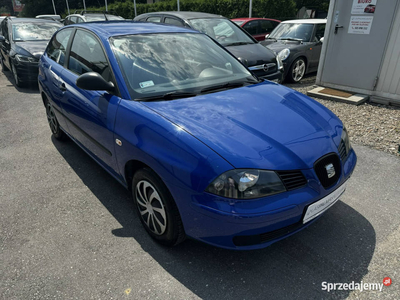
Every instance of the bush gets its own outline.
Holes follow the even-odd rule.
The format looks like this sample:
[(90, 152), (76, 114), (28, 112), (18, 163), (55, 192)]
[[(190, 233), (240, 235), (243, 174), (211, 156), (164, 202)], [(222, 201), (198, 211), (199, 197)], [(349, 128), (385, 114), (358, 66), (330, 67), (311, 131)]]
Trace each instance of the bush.
[[(249, 0), (180, 0), (180, 11), (186, 11), (203, 12), (216, 14), (224, 16), (228, 18), (248, 17), (249, 13)], [(273, 18), (282, 20), (295, 18), (296, 14), (296, 4), (294, 0), (253, 0), (253, 4), (252, 17), (260, 17)], [(168, 11), (177, 11), (177, 1), (173, 0), (171, 1), (165, 1), (152, 4), (137, 4), (137, 15), (149, 12)], [(125, 2), (117, 2), (108, 5), (108, 9), (114, 13), (128, 19), (132, 19), (135, 17), (134, 12), (134, 5), (132, 0), (129, 0)], [(103, 6), (102, 8), (88, 8), (88, 10), (106, 10)]]

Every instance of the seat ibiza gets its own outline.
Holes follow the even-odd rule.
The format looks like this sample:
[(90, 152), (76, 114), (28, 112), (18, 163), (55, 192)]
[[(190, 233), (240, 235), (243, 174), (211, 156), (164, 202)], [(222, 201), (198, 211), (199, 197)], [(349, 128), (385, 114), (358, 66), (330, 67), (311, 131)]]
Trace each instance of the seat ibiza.
[(174, 246), (188, 237), (221, 247), (232, 249), (250, 249), (261, 248), (297, 232), (312, 223), (339, 199), (356, 164), (356, 156), (350, 144), (347, 132), (341, 121), (329, 110), (309, 97), (278, 84), (257, 78), (233, 56), (205, 34), (189, 29), (158, 24), (126, 22), (102, 22), (80, 24), (64, 27), (54, 35), (40, 61), (39, 86), (51, 131), (56, 139), (70, 138), (117, 180), (132, 192), (138, 216), (149, 235), (162, 244)]

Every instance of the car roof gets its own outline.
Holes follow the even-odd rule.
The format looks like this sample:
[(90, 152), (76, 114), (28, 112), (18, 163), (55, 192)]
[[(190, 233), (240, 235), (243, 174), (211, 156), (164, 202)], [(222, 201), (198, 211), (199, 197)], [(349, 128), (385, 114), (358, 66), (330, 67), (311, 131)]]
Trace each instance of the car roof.
[(298, 19), (296, 20), (291, 20), (281, 22), (283, 23), (292, 23), (309, 24), (323, 24), (327, 22), (327, 19)]
[(205, 18), (225, 18), (224, 16), (218, 15), (200, 12), (180, 11), (168, 11), (164, 12), (156, 12), (146, 13), (142, 15), (157, 15), (162, 14), (174, 16), (179, 18), (188, 20), (192, 19)]
[(280, 21), (275, 19), (267, 18), (248, 18), (242, 17), (244, 18), (235, 18), (230, 20), (235, 21), (245, 21), (260, 20), (264, 20), (275, 21), (282, 22)]
[(51, 23), (55, 24), (60, 25), (60, 23), (53, 20), (48, 19), (36, 18), (8, 18), (13, 21), (11, 22), (14, 23)]
[(199, 32), (192, 29), (164, 24), (162, 23), (158, 24), (147, 22), (139, 22), (122, 20), (120, 21), (110, 21), (92, 22), (80, 23), (67, 26), (65, 27), (77, 27), (86, 28), (94, 32), (98, 35), (104, 38), (108, 38), (114, 36), (132, 35), (136, 34), (159, 33), (197, 33)]

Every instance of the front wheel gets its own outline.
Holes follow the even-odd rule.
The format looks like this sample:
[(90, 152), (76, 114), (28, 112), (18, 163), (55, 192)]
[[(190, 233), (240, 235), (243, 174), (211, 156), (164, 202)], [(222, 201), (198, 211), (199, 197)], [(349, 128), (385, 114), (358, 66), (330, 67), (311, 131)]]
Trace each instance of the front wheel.
[(132, 192), (133, 196), (141, 222), (150, 236), (158, 242), (167, 246), (173, 246), (178, 244), (185, 239), (185, 235), (180, 215), (174, 200), (162, 180), (152, 171), (149, 169), (145, 168), (136, 172), (132, 181)]
[(20, 80), (19, 79), (16, 68), (14, 64), (14, 63), (11, 62), (11, 66), (13, 78), (14, 78), (15, 84), (18, 87), (22, 87), (22, 84)]
[(65, 134), (61, 129), (55, 114), (54, 109), (51, 104), (47, 99), (45, 104), (46, 108), (46, 112), (48, 123), (52, 132), (53, 136), (57, 139), (60, 140), (64, 139), (65, 135)]
[(302, 58), (298, 58), (293, 62), (287, 75), (288, 80), (291, 82), (296, 83), (298, 82), (304, 77), (306, 69), (306, 64), (304, 59)]

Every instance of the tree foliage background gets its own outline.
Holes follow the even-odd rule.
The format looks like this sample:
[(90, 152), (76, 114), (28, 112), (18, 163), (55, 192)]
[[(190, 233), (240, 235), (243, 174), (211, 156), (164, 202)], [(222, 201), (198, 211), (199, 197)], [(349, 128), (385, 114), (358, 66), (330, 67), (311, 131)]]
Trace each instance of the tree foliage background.
[[(252, 13), (253, 17), (269, 17), (283, 20), (288, 19), (295, 18), (297, 10), (303, 6), (325, 9), (327, 10), (329, 4), (329, 0), (253, 0), (253, 9)], [(194, 11), (205, 12), (223, 15), (228, 18), (240, 17), (244, 17), (248, 16), (249, 0), (180, 0), (180, 10), (185, 11)], [(39, 14), (53, 14), (52, 0), (21, 0), (26, 5), (21, 15), (29, 17), (33, 17)], [(147, 0), (137, 0), (137, 15), (147, 12), (166, 11), (177, 10), (177, 0), (166, 0), (151, 4), (146, 4)], [(131, 19), (134, 18), (134, 9), (133, 0), (108, 0), (108, 10), (125, 18)], [(86, 6), (88, 10), (105, 10), (105, 4), (104, 0), (86, 0)], [(54, 0), (57, 12), (65, 17), (67, 13), (66, 0)], [(71, 13), (77, 10), (83, 10), (83, 0), (68, 0)]]

